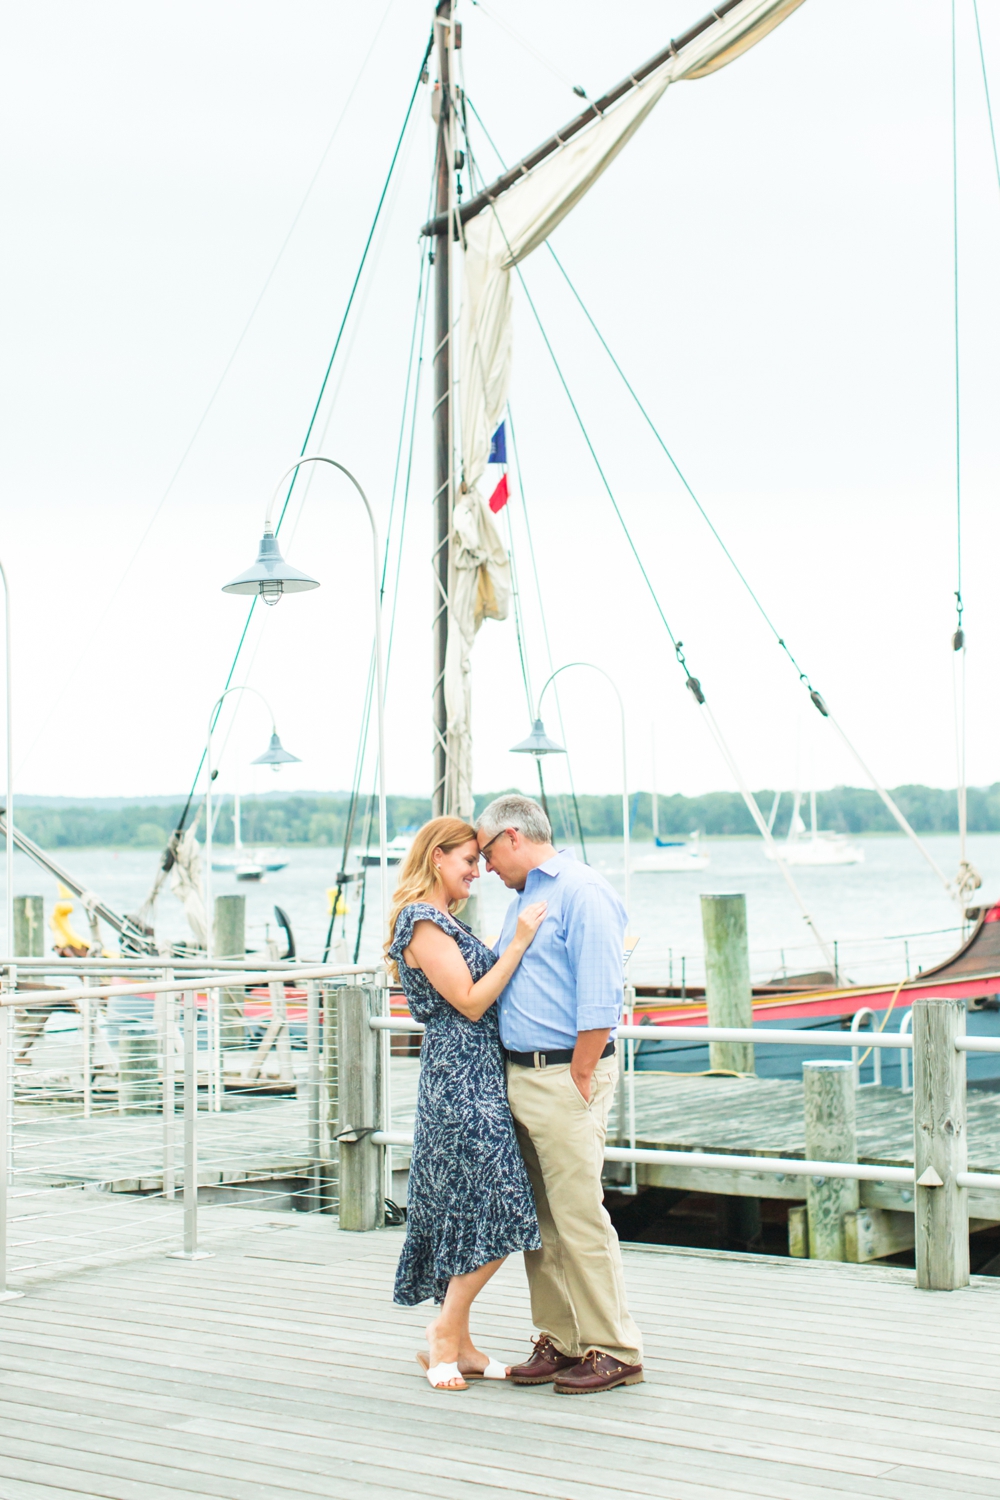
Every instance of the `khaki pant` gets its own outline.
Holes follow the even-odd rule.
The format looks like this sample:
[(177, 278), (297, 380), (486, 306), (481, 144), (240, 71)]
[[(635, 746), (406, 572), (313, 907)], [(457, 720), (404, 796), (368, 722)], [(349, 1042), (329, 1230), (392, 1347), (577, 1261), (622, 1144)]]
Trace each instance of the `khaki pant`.
[(608, 1118), (617, 1080), (617, 1062), (613, 1055), (597, 1063), (590, 1102), (586, 1104), (572, 1079), (569, 1064), (537, 1069), (507, 1064), (508, 1094), (518, 1140), (534, 1192), (543, 1249), (524, 1253), (534, 1324), (566, 1355), (581, 1356), (592, 1347), (630, 1364), (642, 1363), (641, 1336), (627, 1309), (619, 1241), (603, 1204), (601, 1177)]

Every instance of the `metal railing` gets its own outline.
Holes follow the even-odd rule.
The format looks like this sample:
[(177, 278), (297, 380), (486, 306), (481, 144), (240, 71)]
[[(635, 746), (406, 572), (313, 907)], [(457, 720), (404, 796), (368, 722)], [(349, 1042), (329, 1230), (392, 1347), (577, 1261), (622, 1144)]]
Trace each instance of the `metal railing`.
[(221, 1208), (288, 1208), (329, 1213), (337, 1208), (337, 1151), (335, 1141), (337, 1058), (336, 1026), (323, 1024), (338, 989), (366, 982), (382, 1004), (387, 993), (371, 967), (235, 960), (215, 962), (165, 958), (162, 964), (147, 960), (17, 960), (6, 963), (7, 985), (0, 997), (0, 1120), (5, 1121), (5, 1170), (0, 1170), (0, 1296), (6, 1290), (8, 1265), (16, 1277), (36, 1277), (103, 1257), (158, 1251), (197, 1256), (199, 1208), (221, 1229)]
[[(188, 1259), (206, 1253), (199, 1241), (199, 1213), (210, 1215), (213, 1234), (221, 1228), (221, 1208), (288, 1208), (339, 1213), (341, 1228), (364, 1230), (382, 1223), (392, 1148), (412, 1145), (411, 1132), (392, 1128), (389, 1095), (389, 1034), (423, 1032), (417, 1021), (389, 1016), (384, 972), (365, 966), (177, 961), (30, 961), (7, 964), (8, 988), (0, 997), (0, 1120), (4, 1120), (6, 1170), (0, 1171), (0, 1295), (6, 1294), (7, 1255), (16, 1274), (36, 1276), (100, 1256), (170, 1251)], [(974, 1192), (1000, 1216), (1000, 1173), (967, 1171), (965, 1053), (1000, 1053), (1000, 1038), (966, 1037), (964, 1002), (923, 996), (912, 1006), (912, 1031), (869, 1033), (864, 1044), (913, 1057), (914, 1165), (798, 1157), (661, 1149), (636, 1144), (635, 1073), (629, 1068), (618, 1114), (629, 1143), (608, 1145), (606, 1161), (639, 1169), (689, 1169), (805, 1180), (808, 1193), (828, 1182), (882, 1183), (912, 1192), (918, 1285), (949, 1289), (968, 1281), (968, 1193)], [(761, 1042), (822, 1052), (852, 1044), (845, 1034), (794, 1028), (623, 1025), (617, 1031), (625, 1046), (657, 1036), (681, 1042)], [(853, 1065), (840, 1062), (845, 1079), (853, 1094)]]
[[(965, 1036), (965, 1001), (922, 996), (912, 1008), (913, 1034), (874, 1032), (864, 1040), (878, 1053), (889, 1048), (914, 1056), (914, 1109), (920, 1128), (914, 1132), (914, 1166), (678, 1150), (607, 1146), (604, 1155), (608, 1162), (806, 1178), (819, 1185), (827, 1179), (904, 1185), (915, 1192), (914, 1217), (918, 1285), (931, 1289), (954, 1289), (968, 1283), (968, 1189), (995, 1194), (995, 1217), (1000, 1218), (1000, 1173), (967, 1171), (965, 1053), (1000, 1053), (1000, 1039)], [(678, 1041), (762, 1042), (805, 1048), (844, 1048), (844, 1036), (802, 1029), (621, 1026), (617, 1033), (622, 1040), (649, 1040), (653, 1030)], [(412, 1133), (382, 1128), (369, 1134), (369, 1148), (412, 1145)], [(416, 1021), (372, 1015), (368, 1023), (374, 1031), (420, 1032), (425, 1028)]]

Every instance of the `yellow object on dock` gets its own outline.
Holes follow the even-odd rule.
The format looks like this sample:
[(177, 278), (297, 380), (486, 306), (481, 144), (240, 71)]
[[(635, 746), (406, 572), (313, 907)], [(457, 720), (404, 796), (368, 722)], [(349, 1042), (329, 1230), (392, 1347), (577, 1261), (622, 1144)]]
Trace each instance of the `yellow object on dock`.
[(55, 903), (50, 921), (50, 926), (56, 940), (56, 949), (75, 948), (87, 953), (90, 948), (89, 940), (79, 935), (70, 922), (74, 907), (73, 893), (60, 883), (59, 890), (59, 900)]
[(337, 897), (338, 888), (336, 886), (328, 887), (326, 892), (327, 902), (327, 909), (328, 915), (347, 916), (350, 910), (346, 902), (342, 893), (337, 901), (336, 910), (334, 914), (334, 902)]

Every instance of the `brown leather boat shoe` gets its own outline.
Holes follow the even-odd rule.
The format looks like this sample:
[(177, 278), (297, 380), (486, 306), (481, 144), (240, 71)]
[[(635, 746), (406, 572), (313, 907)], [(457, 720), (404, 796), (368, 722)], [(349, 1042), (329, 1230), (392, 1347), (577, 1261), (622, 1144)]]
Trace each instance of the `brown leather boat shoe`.
[(555, 1393), (564, 1394), (598, 1393), (614, 1389), (618, 1386), (644, 1382), (642, 1365), (626, 1365), (612, 1356), (591, 1348), (572, 1369), (556, 1376)]
[(578, 1358), (561, 1353), (547, 1336), (543, 1334), (532, 1340), (534, 1348), (533, 1353), (527, 1361), (520, 1365), (512, 1367), (508, 1378), (514, 1383), (524, 1385), (548, 1383), (556, 1379), (560, 1373), (578, 1365)]

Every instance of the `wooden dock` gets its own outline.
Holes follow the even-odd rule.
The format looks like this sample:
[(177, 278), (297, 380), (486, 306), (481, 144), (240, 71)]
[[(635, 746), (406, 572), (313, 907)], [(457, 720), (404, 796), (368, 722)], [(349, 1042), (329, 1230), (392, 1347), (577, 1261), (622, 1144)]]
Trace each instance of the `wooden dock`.
[[(0, 1494), (7, 1500), (66, 1500), (71, 1495), (122, 1500), (266, 1500), (319, 1495), (334, 1500), (398, 1500), (406, 1495), (471, 1500), (602, 1500), (609, 1495), (685, 1500), (936, 1500), (940, 1495), (996, 1496), (1000, 1480), (1000, 1368), (1000, 1283), (988, 1277), (949, 1295), (916, 1291), (911, 1272), (673, 1250), (625, 1249), (626, 1276), (632, 1305), (647, 1339), (647, 1383), (598, 1397), (558, 1398), (550, 1389), (481, 1384), (455, 1396), (431, 1392), (413, 1360), (429, 1310), (394, 1308), (390, 1289), (402, 1231), (342, 1234), (333, 1219), (208, 1210), (203, 1235), (215, 1258), (186, 1264), (149, 1249), (144, 1258), (27, 1284), (24, 1299), (0, 1305)], [(513, 1260), (480, 1299), (483, 1346), (507, 1361), (526, 1352), (530, 1321), (522, 1267)], [(137, 1204), (161, 1217), (173, 1209)]]

